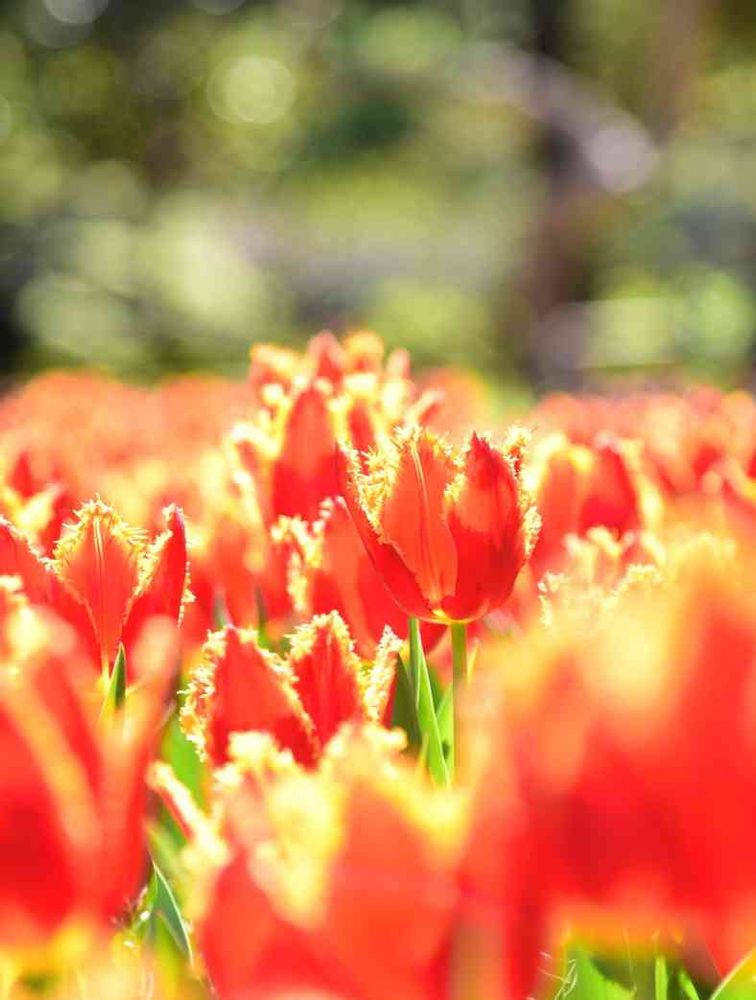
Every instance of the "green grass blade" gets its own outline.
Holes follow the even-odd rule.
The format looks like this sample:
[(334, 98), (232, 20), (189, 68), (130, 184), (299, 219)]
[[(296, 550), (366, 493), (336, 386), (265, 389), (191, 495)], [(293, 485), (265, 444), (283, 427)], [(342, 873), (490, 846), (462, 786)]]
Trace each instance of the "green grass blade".
[(570, 951), (568, 966), (569, 975), (565, 975), (565, 984), (560, 993), (562, 998), (569, 996), (570, 1000), (632, 1000), (634, 992), (617, 982), (604, 976), (582, 948), (576, 948)]

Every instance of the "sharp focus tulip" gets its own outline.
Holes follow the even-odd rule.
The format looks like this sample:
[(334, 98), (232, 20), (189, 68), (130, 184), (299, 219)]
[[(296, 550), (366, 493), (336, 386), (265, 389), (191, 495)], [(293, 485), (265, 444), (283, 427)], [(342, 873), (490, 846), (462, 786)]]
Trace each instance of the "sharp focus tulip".
[(397, 432), (386, 447), (367, 456), (364, 469), (356, 452), (343, 447), (338, 455), (341, 487), (360, 536), (376, 568), (398, 602), (409, 615), (431, 621), (475, 621), (508, 599), (516, 578), (531, 551), (538, 531), (539, 517), (521, 483), (521, 460), (525, 434), (516, 431), (501, 449), (483, 436), (472, 434), (463, 450), (454, 450), (429, 430), (417, 427)]

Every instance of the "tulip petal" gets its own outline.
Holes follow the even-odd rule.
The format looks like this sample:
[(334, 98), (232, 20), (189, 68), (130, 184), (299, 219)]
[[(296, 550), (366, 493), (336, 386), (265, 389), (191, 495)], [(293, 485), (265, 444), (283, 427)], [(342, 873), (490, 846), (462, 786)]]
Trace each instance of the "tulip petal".
[(414, 577), (392, 545), (382, 540), (366, 513), (357, 489), (357, 478), (360, 474), (358, 455), (350, 449), (338, 448), (337, 453), (337, 465), (340, 488), (358, 533), (377, 572), (390, 589), (393, 596), (406, 614), (424, 619), (432, 618), (432, 612)]
[(130, 602), (139, 582), (139, 564), (146, 548), (143, 534), (128, 527), (113, 510), (100, 501), (90, 501), (77, 512), (77, 520), (61, 538), (56, 547), (54, 562), (59, 577), (88, 607), (103, 658), (108, 664), (113, 661)]
[(312, 764), (317, 744), (312, 722), (308, 717), (293, 685), (291, 676), (277, 657), (259, 647), (253, 634), (228, 626), (223, 631), (210, 636), (204, 648), (202, 661), (190, 678), (187, 699), (180, 719), (187, 737), (196, 744), (201, 755), (209, 757), (216, 765), (228, 761), (229, 738), (232, 733), (258, 730), (270, 732), (282, 747), (290, 749), (297, 760), (304, 764)]
[[(369, 1000), (382, 1000), (392, 996), (410, 1000), (420, 1000), (443, 995), (441, 981), (451, 942), (451, 927), (457, 889), (426, 830), (418, 824), (407, 803), (372, 786), (370, 781), (358, 781), (350, 791), (344, 823), (344, 845), (331, 867), (331, 880), (322, 927), (318, 930), (316, 940), (346, 980), (352, 982), (353, 995)], [(397, 913), (411, 906), (412, 921), (397, 920)], [(380, 941), (380, 960), (375, 944)]]
[(328, 615), (317, 617), (294, 633), (288, 662), (296, 679), (297, 691), (304, 707), (314, 724), (319, 741), (324, 747), (342, 723), (367, 718), (363, 701), (360, 678), (361, 663), (356, 654), (346, 626), (338, 614), (334, 612)]
[(68, 913), (76, 898), (76, 876), (73, 861), (68, 851), (63, 821), (54, 795), (22, 732), (4, 706), (0, 704), (0, 757), (3, 763), (0, 773), (0, 940), (5, 945), (29, 945), (53, 932)]
[(23, 592), (30, 604), (48, 607), (75, 630), (96, 669), (100, 667), (99, 645), (88, 609), (81, 600), (64, 586), (53, 571), (52, 565), (37, 554), (26, 538), (5, 519), (0, 518), (0, 576), (18, 577)]
[(188, 570), (186, 547), (186, 531), (183, 515), (178, 507), (170, 507), (165, 514), (167, 529), (156, 541), (145, 557), (146, 567), (142, 568), (142, 579), (127, 615), (123, 630), (122, 641), (127, 653), (127, 665), (129, 651), (136, 642), (148, 619), (158, 614), (179, 622), (186, 593)]
[(526, 553), (526, 536), (520, 499), (521, 495), (513, 464), (506, 455), (484, 438), (474, 433), (465, 454), (463, 474), (451, 497), (448, 524), (455, 543), (459, 562), (458, 586), (454, 595), (443, 602), (443, 610), (451, 619), (461, 621), (477, 619), (490, 610), (504, 603), (511, 592), (516, 577), (524, 562)]
[(446, 489), (455, 478), (456, 468), (436, 438), (427, 432), (418, 432), (403, 439), (399, 447), (398, 465), (379, 514), (382, 535), (391, 543), (413, 575), (431, 607), (439, 606), (445, 597), (453, 593), (457, 582), (458, 563), (455, 545), (444, 515), (444, 497)]
[(276, 516), (301, 516), (311, 520), (316, 518), (320, 502), (338, 492), (334, 459), (335, 441), (332, 417), (329, 410), (327, 393), (315, 382), (297, 394), (286, 420), (281, 450), (273, 468), (271, 485), (272, 509)]

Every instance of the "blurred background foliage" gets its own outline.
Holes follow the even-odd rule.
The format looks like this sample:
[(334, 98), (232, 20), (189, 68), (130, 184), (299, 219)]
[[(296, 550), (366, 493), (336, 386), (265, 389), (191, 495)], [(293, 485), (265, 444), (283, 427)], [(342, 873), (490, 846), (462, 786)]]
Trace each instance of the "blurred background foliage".
[(409, 346), (421, 364), (463, 363), (544, 389), (594, 384), (613, 372), (659, 378), (682, 371), (731, 383), (748, 381), (755, 351), (756, 167), (756, 18), (751, 0), (453, 0), (433, 4), (344, 0), (8, 0), (0, 6), (0, 305), (2, 372), (11, 378), (52, 365), (86, 363), (141, 379), (165, 370), (206, 369), (240, 374), (251, 340), (295, 341), (319, 329), (373, 326), (393, 345)]

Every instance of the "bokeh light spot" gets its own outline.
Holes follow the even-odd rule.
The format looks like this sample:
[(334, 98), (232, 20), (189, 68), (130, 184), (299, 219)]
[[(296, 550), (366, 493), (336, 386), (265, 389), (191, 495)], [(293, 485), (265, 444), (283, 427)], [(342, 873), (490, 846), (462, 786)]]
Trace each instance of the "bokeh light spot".
[(49, 13), (57, 20), (66, 25), (78, 26), (89, 24), (98, 18), (104, 11), (108, 5), (108, 0), (44, 0), (44, 4)]
[(244, 57), (224, 63), (214, 71), (208, 85), (208, 101), (218, 116), (232, 123), (244, 123), (262, 125), (273, 123), (284, 116), (293, 103), (295, 88), (294, 80), (291, 73), (284, 64), (275, 59), (259, 57)]

